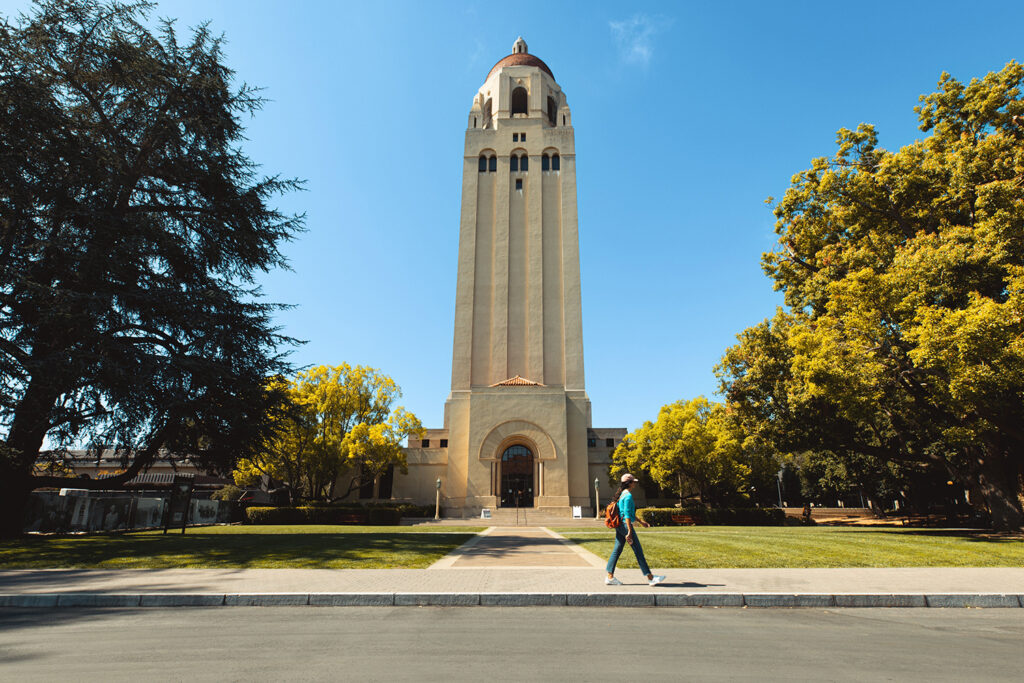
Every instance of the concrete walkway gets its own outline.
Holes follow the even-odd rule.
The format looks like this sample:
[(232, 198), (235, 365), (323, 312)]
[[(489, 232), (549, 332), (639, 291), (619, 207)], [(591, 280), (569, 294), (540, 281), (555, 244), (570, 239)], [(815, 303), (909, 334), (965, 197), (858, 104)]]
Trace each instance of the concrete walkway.
[(432, 565), (429, 569), (438, 569), (482, 567), (527, 568), (558, 567), (605, 567), (605, 561), (588, 551), (544, 527), (532, 528), (520, 528), (490, 527)]
[(667, 576), (666, 583), (650, 588), (637, 569), (623, 569), (616, 573), (624, 586), (604, 585), (604, 560), (572, 544), (545, 528), (523, 529), (491, 527), (427, 569), (292, 569), (0, 570), (0, 607), (22, 607), (246, 605), (483, 605), (851, 607), (1024, 607), (1024, 568), (743, 569), (656, 569)]

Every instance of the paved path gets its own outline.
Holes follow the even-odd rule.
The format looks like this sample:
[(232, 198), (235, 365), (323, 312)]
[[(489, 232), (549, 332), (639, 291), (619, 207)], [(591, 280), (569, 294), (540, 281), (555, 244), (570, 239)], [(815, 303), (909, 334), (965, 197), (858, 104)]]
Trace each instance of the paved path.
[(650, 588), (637, 569), (621, 569), (617, 574), (623, 586), (605, 586), (602, 559), (543, 528), (526, 529), (491, 527), (427, 569), (232, 569), (0, 570), (0, 607), (28, 607), (206, 605), (529, 605), (680, 606), (755, 606), (1024, 607), (1024, 568), (658, 569), (668, 577), (664, 584)]
[(605, 561), (590, 552), (545, 528), (518, 528), (490, 527), (430, 567), (432, 569), (459, 569), (475, 567), (533, 568), (550, 567), (605, 567)]

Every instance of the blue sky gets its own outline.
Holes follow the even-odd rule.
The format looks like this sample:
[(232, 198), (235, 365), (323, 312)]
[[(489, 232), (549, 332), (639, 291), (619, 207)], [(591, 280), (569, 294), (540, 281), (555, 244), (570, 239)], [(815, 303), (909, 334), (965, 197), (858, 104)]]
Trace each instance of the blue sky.
[[(894, 149), (920, 136), (912, 109), (919, 94), (932, 92), (942, 70), (968, 81), (1022, 57), (1023, 2), (903, 2), (501, 3), (192, 1), (161, 1), (159, 15), (179, 18), (182, 31), (205, 19), (228, 38), (227, 58), (241, 80), (264, 87), (270, 102), (248, 125), (247, 152), (269, 172), (307, 179), (307, 191), (283, 199), (283, 209), (307, 212), (308, 232), (286, 248), (294, 271), (271, 274), (262, 280), (268, 299), (297, 305), (278, 317), (286, 333), (309, 341), (293, 354), (296, 364), (369, 364), (394, 377), (404, 390), (403, 403), (430, 427), (440, 427), (450, 380), (463, 136), (472, 98), (493, 64), (507, 54), (519, 34), (551, 68), (567, 96), (576, 131), (586, 376), (595, 427), (637, 427), (666, 403), (716, 391), (712, 368), (738, 332), (770, 315), (781, 300), (759, 268), (760, 254), (775, 244), (767, 196), (781, 197), (792, 175), (834, 149), (835, 130), (867, 122), (877, 125), (882, 145)], [(2, 13), (9, 16), (29, 3), (0, 1)]]

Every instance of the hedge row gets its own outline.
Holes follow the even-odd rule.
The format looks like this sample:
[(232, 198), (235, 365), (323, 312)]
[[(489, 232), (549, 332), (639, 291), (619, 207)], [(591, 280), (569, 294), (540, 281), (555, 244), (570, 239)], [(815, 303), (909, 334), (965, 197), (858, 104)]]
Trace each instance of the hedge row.
[(778, 508), (722, 508), (712, 509), (696, 506), (683, 508), (644, 508), (637, 511), (638, 518), (654, 526), (670, 526), (690, 524), (709, 525), (752, 526), (782, 526), (785, 522), (785, 512)]
[(398, 510), (391, 508), (356, 509), (348, 508), (314, 506), (292, 507), (253, 507), (246, 508), (246, 522), (253, 524), (362, 524), (397, 525), (402, 517)]
[[(403, 516), (414, 517), (425, 517), (426, 506), (417, 506), (409, 504), (363, 506), (355, 505), (318, 504), (298, 507), (266, 507), (252, 506), (247, 508), (245, 512), (247, 522), (251, 524), (356, 524), (397, 525)], [(433, 518), (434, 508), (430, 507), (429, 516)]]

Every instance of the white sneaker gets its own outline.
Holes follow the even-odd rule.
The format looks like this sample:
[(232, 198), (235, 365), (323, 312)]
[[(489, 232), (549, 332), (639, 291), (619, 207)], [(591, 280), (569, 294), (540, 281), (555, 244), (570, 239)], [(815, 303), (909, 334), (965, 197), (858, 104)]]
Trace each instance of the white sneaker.
[(621, 581), (615, 577), (605, 577), (605, 585), (622, 585)]
[(654, 586), (663, 582), (666, 577), (662, 575), (653, 575), (649, 582), (649, 586)]

